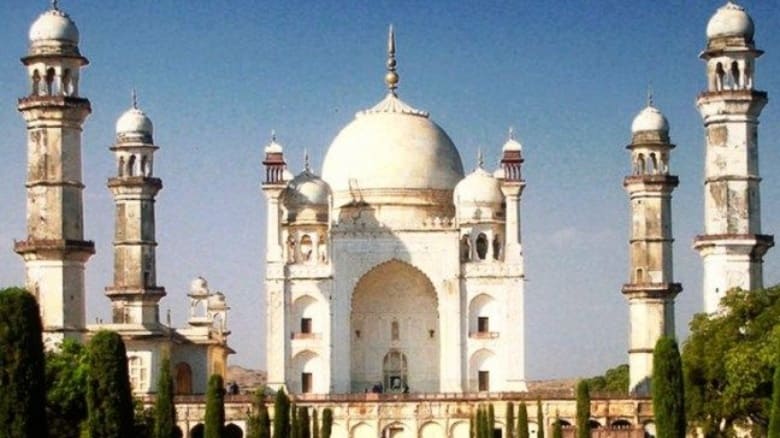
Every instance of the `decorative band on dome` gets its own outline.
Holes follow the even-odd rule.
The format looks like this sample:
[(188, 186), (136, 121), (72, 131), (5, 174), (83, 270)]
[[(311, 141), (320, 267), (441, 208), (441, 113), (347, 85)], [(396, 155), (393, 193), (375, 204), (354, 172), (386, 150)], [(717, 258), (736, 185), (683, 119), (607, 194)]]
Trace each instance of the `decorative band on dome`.
[(428, 118), (429, 114), (428, 112), (416, 109), (405, 103), (392, 93), (388, 93), (385, 98), (372, 108), (358, 112), (355, 116), (359, 116), (367, 114), (380, 113), (394, 113), (418, 116)]

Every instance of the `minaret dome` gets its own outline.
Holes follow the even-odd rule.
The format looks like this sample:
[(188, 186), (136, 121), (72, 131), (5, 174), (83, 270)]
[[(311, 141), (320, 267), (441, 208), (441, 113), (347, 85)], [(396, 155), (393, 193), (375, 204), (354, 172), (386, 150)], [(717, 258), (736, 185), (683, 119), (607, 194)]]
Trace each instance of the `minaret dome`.
[(753, 41), (754, 29), (753, 19), (745, 11), (741, 6), (730, 1), (725, 5), (718, 9), (708, 22), (706, 30), (707, 39), (734, 37), (742, 37), (749, 41)]
[(66, 13), (58, 9), (53, 8), (41, 14), (37, 20), (31, 26), (29, 32), (29, 39), (32, 44), (36, 44), (55, 41), (77, 45), (79, 42), (79, 31), (75, 24)]
[(631, 126), (632, 135), (640, 132), (649, 131), (659, 131), (668, 133), (669, 129), (669, 125), (665, 116), (655, 107), (651, 105), (647, 105), (634, 119)]

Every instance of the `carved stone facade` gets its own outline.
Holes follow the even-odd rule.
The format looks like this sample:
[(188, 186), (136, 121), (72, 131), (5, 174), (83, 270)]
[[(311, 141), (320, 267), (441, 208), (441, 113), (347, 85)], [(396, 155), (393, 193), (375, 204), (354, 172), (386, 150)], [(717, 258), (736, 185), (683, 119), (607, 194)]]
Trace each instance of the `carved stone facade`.
[[(290, 393), (341, 394), (372, 392), (415, 393), (464, 393), (525, 390), (523, 343), (523, 260), (520, 227), (520, 197), (524, 183), (521, 178), (522, 146), (512, 138), (505, 147), (504, 155), (512, 170), (510, 178), (484, 171), (481, 161), (472, 175), (464, 176), (460, 155), (446, 133), (425, 114), (398, 99), (394, 82), (387, 96), (375, 107), (362, 112), (335, 138), (326, 155), (322, 179), (310, 170), (307, 159), (304, 171), (294, 178), (284, 177), (283, 147), (273, 139), (265, 149), (266, 179), (262, 185), (267, 201), (268, 245), (266, 263), (268, 381), (271, 388), (286, 387)], [(396, 78), (393, 35), (390, 39), (391, 78)]]

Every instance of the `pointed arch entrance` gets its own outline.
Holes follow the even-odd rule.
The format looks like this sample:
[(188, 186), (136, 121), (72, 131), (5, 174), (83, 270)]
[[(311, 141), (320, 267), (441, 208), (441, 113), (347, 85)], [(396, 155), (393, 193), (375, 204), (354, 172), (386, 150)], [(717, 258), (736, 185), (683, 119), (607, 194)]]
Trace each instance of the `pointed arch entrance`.
[(380, 390), (384, 392), (434, 392), (439, 390), (439, 368), (440, 346), (438, 302), (434, 286), (425, 274), (409, 264), (394, 259), (373, 268), (359, 280), (353, 292), (351, 303), (351, 379), (353, 392)]

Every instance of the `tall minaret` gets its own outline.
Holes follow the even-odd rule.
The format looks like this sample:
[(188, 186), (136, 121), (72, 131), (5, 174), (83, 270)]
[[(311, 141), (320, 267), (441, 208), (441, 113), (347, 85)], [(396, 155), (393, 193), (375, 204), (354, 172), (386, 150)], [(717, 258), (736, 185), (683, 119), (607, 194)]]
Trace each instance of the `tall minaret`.
[(266, 367), (269, 387), (278, 388), (284, 385), (287, 377), (286, 364), (289, 348), (289, 342), (286, 335), (289, 322), (286, 319), (285, 287), (284, 264), (281, 237), (281, 219), (282, 211), (280, 203), (280, 196), (287, 184), (287, 174), (283, 151), (283, 147), (276, 141), (276, 136), (272, 132), (271, 141), (264, 149), (265, 156), (262, 163), (265, 169), (265, 177), (261, 186), (267, 201), (266, 208), (267, 216), (266, 227), (267, 231), (266, 240), (266, 266), (265, 287), (266, 291), (267, 363)]
[(632, 143), (626, 147), (631, 151), (632, 174), (624, 178), (624, 185), (630, 197), (632, 220), (630, 243), (630, 278), (621, 291), (628, 298), (630, 319), (629, 364), (630, 373), (629, 392), (643, 396), (649, 395), (654, 346), (661, 336), (675, 337), (674, 314), (674, 298), (681, 290), (681, 284), (673, 282), (671, 203), (672, 192), (678, 184), (678, 177), (669, 174), (669, 154), (674, 145), (670, 144), (668, 122), (661, 112), (653, 106), (651, 97), (647, 107), (637, 115), (632, 124)]
[(153, 144), (153, 126), (151, 121), (137, 106), (135, 92), (133, 92), (132, 107), (119, 118), (116, 125), (116, 144), (111, 147), (116, 159), (116, 176), (109, 179), (107, 185), (115, 199), (114, 272), (113, 285), (106, 288), (106, 294), (112, 301), (112, 323), (117, 324), (141, 324), (154, 327), (160, 325), (158, 302), (165, 294), (165, 289), (156, 284), (156, 263), (155, 216), (154, 211), (155, 197), (162, 187), (161, 180), (153, 176), (153, 156), (158, 147)]
[(21, 60), (28, 70), (29, 91), (27, 96), (19, 99), (18, 108), (27, 123), (28, 138), (27, 195), (27, 236), (25, 240), (15, 242), (14, 249), (25, 260), (26, 286), (36, 297), (40, 305), (44, 334), (44, 341), (48, 348), (53, 348), (65, 338), (80, 339), (85, 329), (85, 296), (84, 271), (86, 262), (94, 252), (94, 242), (84, 240), (83, 223), (81, 140), (82, 125), (91, 111), (90, 101), (79, 96), (80, 69), (89, 63), (78, 50), (79, 34), (77, 27), (67, 14), (58, 9), (55, 1), (52, 8), (44, 13), (34, 22), (29, 31), (30, 43), (28, 55)]
[(752, 290), (763, 287), (762, 259), (767, 250), (774, 245), (774, 237), (761, 232), (757, 128), (759, 115), (767, 101), (767, 93), (754, 89), (755, 61), (763, 52), (756, 49), (753, 41), (754, 29), (752, 20), (742, 7), (729, 2), (718, 10), (707, 25), (707, 46), (700, 56), (707, 64), (707, 90), (698, 95), (697, 106), (703, 118), (706, 131), (705, 186), (705, 233), (696, 237), (694, 247), (702, 257), (704, 274), (703, 285), (705, 311), (712, 313), (717, 311), (720, 299), (729, 289), (738, 288)]

